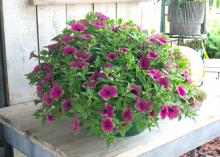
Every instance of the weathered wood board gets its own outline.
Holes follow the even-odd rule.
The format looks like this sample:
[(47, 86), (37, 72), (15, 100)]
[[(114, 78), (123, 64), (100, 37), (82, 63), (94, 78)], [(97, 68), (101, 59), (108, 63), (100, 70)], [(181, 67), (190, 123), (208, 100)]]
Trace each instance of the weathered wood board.
[[(13, 138), (6, 133), (6, 139), (20, 150), (27, 154), (31, 151), (32, 153), (31, 157), (37, 157), (36, 154), (40, 148), (52, 156), (61, 157), (114, 157), (120, 157), (151, 156), (156, 156), (160, 157), (162, 153), (163, 156), (176, 157), (220, 135), (220, 93), (213, 90), (214, 89), (220, 89), (220, 81), (213, 79), (207, 79), (202, 87), (207, 93), (207, 98), (198, 113), (198, 117), (196, 117), (196, 122), (190, 119), (185, 119), (180, 122), (176, 120), (171, 121), (165, 120), (160, 122), (160, 128), (153, 128), (151, 133), (147, 130), (136, 136), (124, 138), (118, 138), (115, 145), (107, 149), (105, 141), (100, 140), (96, 137), (88, 134), (87, 129), (81, 129), (79, 135), (74, 136), (72, 132), (72, 120), (70, 119), (63, 120), (61, 124), (48, 123), (45, 127), (42, 127), (40, 121), (34, 120), (32, 115), (36, 107), (32, 103), (28, 103), (9, 107), (0, 110), (0, 123), (2, 123), (7, 131), (13, 133)], [(23, 145), (19, 144), (17, 136), (21, 139), (26, 139), (27, 141)], [(31, 147), (29, 146), (31, 142)]]

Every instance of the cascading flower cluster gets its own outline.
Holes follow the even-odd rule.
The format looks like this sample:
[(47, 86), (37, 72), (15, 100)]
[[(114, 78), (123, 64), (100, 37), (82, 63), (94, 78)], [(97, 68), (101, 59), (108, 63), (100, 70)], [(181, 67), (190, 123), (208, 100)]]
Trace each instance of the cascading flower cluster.
[(140, 130), (157, 125), (158, 120), (167, 118), (170, 119), (185, 117), (193, 117), (194, 113), (190, 109), (190, 99), (194, 98), (194, 89), (189, 73), (189, 67), (188, 62), (177, 49), (171, 49), (165, 36), (159, 34), (153, 35), (147, 35), (141, 31), (139, 27), (131, 21), (123, 23), (121, 18), (115, 21), (100, 13), (88, 13), (85, 19), (68, 22), (69, 26), (60, 34), (51, 40), (55, 43), (46, 47), (47, 49), (41, 51), (39, 56), (31, 55), (38, 58), (41, 62), (27, 76), (31, 85), (37, 85), (37, 90), (38, 102), (42, 102), (34, 114), (36, 118), (52, 122), (60, 119), (65, 116), (73, 119), (73, 134), (78, 135), (80, 125), (88, 128), (92, 133), (108, 139), (108, 144), (112, 144), (115, 137), (119, 135), (124, 136), (134, 125)]

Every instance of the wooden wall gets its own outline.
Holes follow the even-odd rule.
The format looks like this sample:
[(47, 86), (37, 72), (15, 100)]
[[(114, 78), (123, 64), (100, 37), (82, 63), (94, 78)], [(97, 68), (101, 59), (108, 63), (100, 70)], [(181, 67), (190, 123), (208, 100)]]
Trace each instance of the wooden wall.
[(10, 105), (31, 101), (33, 100), (35, 90), (34, 87), (30, 87), (24, 75), (32, 70), (34, 66), (38, 63), (37, 60), (29, 60), (29, 53), (33, 51), (37, 52), (50, 43), (50, 39), (60, 32), (66, 25), (66, 20), (75, 18), (78, 19), (83, 17), (87, 12), (92, 11), (102, 12), (110, 17), (115, 19), (122, 18), (126, 20), (131, 19), (133, 20), (145, 29), (149, 30), (154, 29), (159, 30), (160, 22), (160, 4), (153, 4), (153, 2), (143, 2), (139, 3), (135, 2), (127, 2), (99, 4), (66, 4), (43, 6), (35, 6), (30, 4), (29, 0), (3, 0), (3, 12), (5, 35), (5, 40), (8, 81)]

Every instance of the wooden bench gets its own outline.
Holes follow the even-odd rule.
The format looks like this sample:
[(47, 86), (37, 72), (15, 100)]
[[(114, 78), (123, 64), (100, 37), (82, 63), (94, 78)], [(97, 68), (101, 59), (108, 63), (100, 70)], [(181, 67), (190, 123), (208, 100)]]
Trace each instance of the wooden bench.
[(59, 124), (53, 123), (49, 123), (44, 127), (41, 126), (41, 122), (34, 120), (32, 115), (36, 107), (33, 103), (27, 103), (4, 108), (0, 110), (0, 122), (3, 128), (5, 140), (11, 145), (30, 157), (133, 157), (137, 156), (144, 157), (176, 157), (197, 147), (220, 135), (220, 81), (215, 79), (205, 79), (204, 84), (201, 88), (207, 92), (207, 98), (198, 112), (198, 117), (196, 117), (196, 122), (190, 119), (185, 119), (180, 122), (173, 120), (172, 121), (166, 120), (160, 122), (160, 128), (153, 128), (151, 132), (147, 130), (137, 136), (125, 138), (118, 138), (115, 145), (107, 149), (105, 141), (100, 140), (96, 137), (92, 135), (88, 135), (87, 129), (81, 129), (79, 135), (74, 136), (72, 132), (72, 120), (65, 119)]

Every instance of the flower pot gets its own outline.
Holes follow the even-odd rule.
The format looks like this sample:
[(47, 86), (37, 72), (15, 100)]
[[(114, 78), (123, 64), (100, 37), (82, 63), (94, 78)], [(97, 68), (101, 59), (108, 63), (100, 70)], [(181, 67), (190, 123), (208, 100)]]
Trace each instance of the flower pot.
[[(136, 123), (133, 122), (132, 125), (132, 127), (126, 132), (125, 137), (128, 137), (137, 135), (141, 133), (145, 130), (145, 128), (141, 129), (142, 130), (138, 129), (138, 128), (136, 124)], [(121, 137), (123, 137), (119, 134), (116, 136)]]
[(202, 2), (186, 1), (185, 7), (181, 9), (178, 6), (178, 5), (177, 1), (173, 1), (169, 6), (168, 13), (168, 20), (170, 23), (170, 33), (174, 34), (183, 35), (196, 35), (201, 34), (201, 24), (203, 23), (205, 15), (206, 2)]

